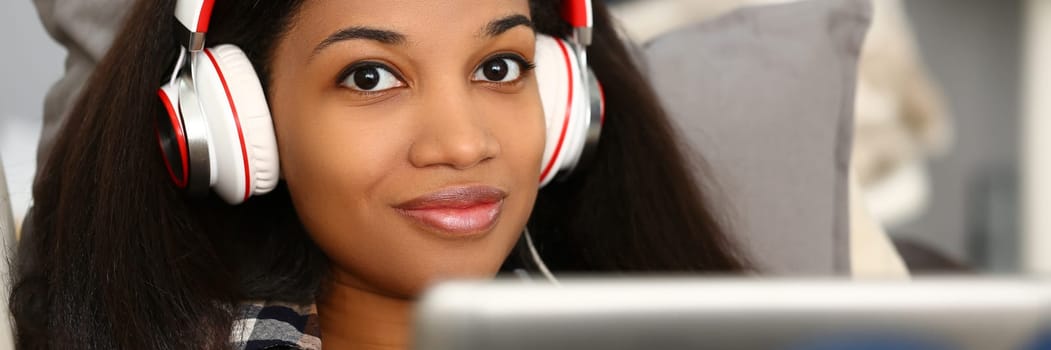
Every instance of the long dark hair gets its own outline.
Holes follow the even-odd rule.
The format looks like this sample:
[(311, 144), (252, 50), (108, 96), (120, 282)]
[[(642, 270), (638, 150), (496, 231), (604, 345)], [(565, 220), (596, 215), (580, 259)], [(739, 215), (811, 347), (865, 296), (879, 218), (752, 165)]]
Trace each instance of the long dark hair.
[[(154, 91), (168, 75), (178, 52), (172, 33), (174, 0), (138, 1), (106, 57), (102, 60), (74, 108), (35, 184), (33, 230), (21, 243), (10, 305), (16, 320), (20, 348), (125, 348), (146, 349), (225, 348), (237, 301), (264, 299), (308, 303), (314, 298), (329, 263), (298, 222), (285, 187), (234, 208), (215, 198), (189, 199), (169, 183), (155, 140), (155, 115), (162, 112)], [(594, 45), (589, 49), (592, 67), (605, 87), (608, 114), (595, 160), (571, 179), (542, 189), (528, 225), (548, 265), (557, 272), (725, 272), (745, 269), (695, 178), (673, 131), (649, 84), (633, 63), (604, 6), (596, 0)], [(216, 1), (208, 43), (234, 43), (244, 50), (267, 85), (269, 60), (277, 37), (287, 30), (301, 1)], [(531, 0), (531, 8), (537, 31), (561, 37), (570, 29), (558, 17), (558, 0)], [(505, 267), (527, 259), (516, 249)]]

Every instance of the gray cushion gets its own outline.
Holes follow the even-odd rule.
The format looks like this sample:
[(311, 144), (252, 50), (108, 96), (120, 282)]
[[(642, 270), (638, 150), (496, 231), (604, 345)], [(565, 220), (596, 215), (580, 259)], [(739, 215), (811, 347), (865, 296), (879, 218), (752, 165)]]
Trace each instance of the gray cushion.
[(704, 155), (715, 179), (705, 179), (723, 192), (715, 201), (729, 213), (735, 235), (764, 272), (785, 275), (817, 275), (850, 273), (848, 177), (852, 139), (854, 93), (858, 55), (872, 15), (869, 0), (812, 0), (782, 4), (743, 8), (717, 18), (657, 37), (645, 46), (645, 61), (659, 95), (695, 152)]

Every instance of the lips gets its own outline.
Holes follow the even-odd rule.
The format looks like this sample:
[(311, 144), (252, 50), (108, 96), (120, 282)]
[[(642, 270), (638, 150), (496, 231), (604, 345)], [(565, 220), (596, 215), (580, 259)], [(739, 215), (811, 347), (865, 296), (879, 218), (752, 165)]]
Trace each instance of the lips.
[(398, 212), (419, 224), (442, 235), (457, 238), (479, 235), (489, 231), (495, 223), (501, 212), (503, 201), (507, 194), (499, 189), (487, 186), (463, 186), (461, 187), (451, 187), (427, 194), (397, 205), (394, 207)]

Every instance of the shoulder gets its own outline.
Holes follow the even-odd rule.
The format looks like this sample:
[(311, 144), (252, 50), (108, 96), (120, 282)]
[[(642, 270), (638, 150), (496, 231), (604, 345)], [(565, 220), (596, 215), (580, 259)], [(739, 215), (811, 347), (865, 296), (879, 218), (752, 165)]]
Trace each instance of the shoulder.
[(313, 304), (296, 304), (267, 301), (246, 302), (239, 305), (235, 315), (230, 337), (231, 348), (247, 350), (282, 349), (321, 350), (320, 329), (318, 323), (316, 308)]

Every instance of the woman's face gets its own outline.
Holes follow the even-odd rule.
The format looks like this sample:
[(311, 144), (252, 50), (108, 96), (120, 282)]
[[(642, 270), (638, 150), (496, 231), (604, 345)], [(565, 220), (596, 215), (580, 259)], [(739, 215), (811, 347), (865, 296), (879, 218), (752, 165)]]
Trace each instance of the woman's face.
[(313, 239), (331, 258), (335, 282), (390, 295), (412, 297), (434, 280), (452, 277), (488, 277), (494, 275), (524, 228), (535, 198), (544, 143), (544, 121), (536, 80), (529, 70), (536, 43), (527, 0), (306, 0), (286, 36), (280, 39), (271, 63), (270, 98), (283, 172), (297, 212)]

